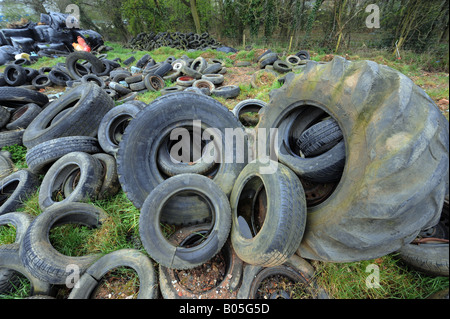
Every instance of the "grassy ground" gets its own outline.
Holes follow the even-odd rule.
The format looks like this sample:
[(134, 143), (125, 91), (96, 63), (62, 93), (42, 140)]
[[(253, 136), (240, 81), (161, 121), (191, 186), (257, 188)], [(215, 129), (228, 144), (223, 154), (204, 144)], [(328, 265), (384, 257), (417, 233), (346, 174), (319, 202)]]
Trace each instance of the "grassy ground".
[[(325, 289), (332, 298), (343, 299), (427, 298), (432, 294), (449, 286), (448, 278), (427, 276), (408, 268), (400, 259), (396, 252), (373, 260), (349, 263), (333, 263), (311, 262), (316, 269), (316, 279), (318, 284)], [(123, 248), (134, 248), (146, 253), (139, 241), (138, 223), (139, 219), (139, 210), (134, 207), (123, 192), (108, 200), (91, 202), (104, 209), (110, 216), (100, 229), (92, 229), (71, 225), (56, 227), (50, 232), (50, 241), (61, 252), (67, 255), (76, 256), (92, 253), (100, 253), (104, 254)], [(114, 43), (109, 43), (115, 50), (108, 52), (108, 58), (120, 58), (124, 60), (132, 55), (137, 59), (148, 53), (157, 61), (162, 61), (171, 56), (180, 57), (185, 53), (191, 58), (199, 57), (223, 59), (227, 68), (224, 85), (237, 84), (241, 89), (241, 94), (235, 99), (217, 99), (231, 110), (239, 101), (251, 98), (269, 101), (269, 91), (281, 85), (274, 79), (269, 79), (260, 87), (256, 89), (250, 85), (251, 76), (258, 69), (254, 59), (263, 52), (265, 48), (255, 48), (249, 51), (240, 51), (234, 55), (215, 51), (207, 51), (185, 52), (170, 48), (161, 48), (151, 52), (132, 52)], [(429, 62), (426, 57), (405, 53), (402, 60), (398, 60), (390, 53), (383, 51), (363, 51), (345, 55), (350, 60), (368, 59), (391, 67), (400, 71), (411, 78), (418, 85), (422, 87), (439, 106), (448, 120), (449, 74), (445, 72), (430, 71)], [(11, 152), (17, 169), (26, 168), (25, 156), (27, 148), (20, 146), (4, 147)], [(28, 199), (20, 210), (36, 216), (41, 213), (38, 203), (38, 193)], [(13, 243), (15, 235), (15, 229), (11, 227), (0, 227), (0, 244)], [(14, 293), (7, 295), (0, 295), (0, 298), (24, 298), (29, 291), (29, 285), (25, 279)], [(372, 266), (379, 270), (379, 288), (368, 288), (365, 281), (371, 273)], [(54, 65), (59, 62), (64, 62), (64, 58), (43, 58), (30, 67), (37, 68)], [(311, 58), (317, 61), (327, 61), (332, 59), (332, 55), (319, 50), (310, 50)], [(159, 96), (160, 92), (147, 92), (138, 96), (139, 100), (149, 103)], [(237, 61), (248, 61), (252, 64), (247, 67), (235, 67)], [(62, 289), (59, 296), (63, 299), (67, 294), (67, 290)], [(302, 296), (299, 286), (298, 297)], [(296, 52), (282, 52), (286, 55)], [(5, 67), (0, 67), (1, 72)]]

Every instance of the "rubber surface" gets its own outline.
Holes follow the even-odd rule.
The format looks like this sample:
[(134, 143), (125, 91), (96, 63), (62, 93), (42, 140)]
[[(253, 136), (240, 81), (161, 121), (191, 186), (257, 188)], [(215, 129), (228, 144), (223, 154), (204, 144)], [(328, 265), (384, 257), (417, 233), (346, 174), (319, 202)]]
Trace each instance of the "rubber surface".
[[(337, 121), (342, 131), (345, 145), (346, 161), (343, 174), (335, 190), (326, 201), (308, 210), (306, 231), (298, 252), (303, 258), (327, 261), (346, 262), (376, 258), (397, 250), (403, 245), (412, 241), (421, 230), (436, 224), (439, 218), (445, 193), (448, 185), (449, 151), (449, 127), (447, 121), (431, 98), (409, 78), (397, 71), (371, 61), (350, 62), (340, 57), (336, 57), (325, 65), (308, 60), (302, 74), (286, 76), (286, 83), (279, 89), (271, 91), (269, 104), (262, 112), (258, 128), (277, 128), (293, 112), (309, 106), (325, 111)], [(287, 146), (279, 142), (278, 160), (295, 170), (296, 156), (286, 150)]]

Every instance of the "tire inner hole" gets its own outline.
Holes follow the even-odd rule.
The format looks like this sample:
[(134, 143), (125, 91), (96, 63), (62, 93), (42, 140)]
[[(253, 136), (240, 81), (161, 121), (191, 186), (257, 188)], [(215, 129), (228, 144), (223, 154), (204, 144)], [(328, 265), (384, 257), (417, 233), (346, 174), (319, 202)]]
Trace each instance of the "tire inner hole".
[(101, 278), (98, 284), (91, 294), (90, 299), (137, 299), (138, 293), (139, 293), (140, 283), (139, 277), (136, 271), (130, 267), (122, 266), (110, 270)]
[(259, 177), (255, 176), (247, 182), (242, 191), (238, 202), (237, 211), (238, 221), (240, 232), (245, 238), (250, 239), (256, 236), (262, 228), (265, 221), (267, 210), (267, 194), (263, 182)]
[[(173, 272), (175, 278), (184, 288), (193, 293), (201, 293), (212, 289), (219, 286), (221, 282), (225, 279), (225, 276), (229, 269), (229, 265), (231, 260), (230, 251), (224, 247), (219, 253), (207, 262), (201, 265), (191, 269), (178, 270), (174, 269)], [(207, 231), (199, 231), (191, 234), (180, 243), (180, 246), (187, 247), (192, 244), (196, 244), (202, 241)]]
[(79, 101), (79, 99), (74, 100), (76, 101), (71, 102), (68, 104), (61, 110), (50, 119), (47, 123), (47, 124), (45, 128), (47, 128), (54, 124), (56, 122), (55, 119), (56, 118), (67, 109), (74, 107)]
[(19, 181), (18, 180), (14, 180), (3, 186), (2, 187), (0, 190), (0, 206), (4, 204), (10, 197), (14, 192), (19, 185)]
[(123, 137), (125, 130), (133, 118), (129, 115), (121, 115), (114, 119), (109, 128), (109, 130), (108, 134), (111, 140), (115, 145), (119, 145), (119, 144)]

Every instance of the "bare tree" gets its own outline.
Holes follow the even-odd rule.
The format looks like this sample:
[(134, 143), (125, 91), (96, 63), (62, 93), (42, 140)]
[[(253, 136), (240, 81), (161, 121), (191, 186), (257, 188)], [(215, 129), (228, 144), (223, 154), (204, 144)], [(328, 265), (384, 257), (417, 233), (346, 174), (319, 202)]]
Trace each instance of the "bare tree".
[(189, 2), (185, 0), (181, 0), (183, 4), (184, 4), (189, 7), (190, 7), (191, 12), (194, 22), (196, 30), (197, 33), (201, 33), (201, 28), (200, 21), (198, 13), (196, 0), (189, 0)]

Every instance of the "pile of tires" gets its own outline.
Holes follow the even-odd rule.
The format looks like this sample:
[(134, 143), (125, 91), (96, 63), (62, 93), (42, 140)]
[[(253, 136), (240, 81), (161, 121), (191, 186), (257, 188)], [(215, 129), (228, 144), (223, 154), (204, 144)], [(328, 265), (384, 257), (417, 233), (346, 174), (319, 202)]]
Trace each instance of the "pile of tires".
[[(105, 59), (106, 56), (98, 57), (91, 53), (85, 52), (75, 52), (67, 55), (66, 63), (58, 63), (52, 67), (42, 67), (36, 70), (26, 65), (30, 65), (30, 61), (26, 59), (17, 59), (12, 63), (7, 65), (4, 71), (0, 76), (0, 86), (20, 86), (29, 89), (38, 90), (54, 86), (70, 87), (74, 86), (74, 81), (78, 83), (85, 82), (92, 80), (88, 77), (98, 77), (109, 76), (109, 73), (121, 65), (114, 61)], [(97, 83), (101, 86), (101, 80), (99, 78)], [(77, 63), (78, 60), (83, 60), (83, 63)], [(86, 75), (86, 79), (81, 78)]]
[[(243, 154), (236, 152), (231, 162), (227, 164), (225, 152), (221, 154), (221, 160), (208, 163), (189, 164), (171, 161), (169, 133), (177, 127), (196, 129), (192, 121), (203, 121), (202, 127), (220, 128), (222, 133), (231, 126), (245, 138), (243, 128), (236, 116), (216, 100), (203, 94), (179, 93), (160, 97), (148, 106), (133, 102), (114, 107), (112, 99), (96, 84), (85, 83), (70, 90), (54, 101), (46, 105), (27, 127), (22, 142), (28, 148), (26, 158), (29, 167), (9, 174), (14, 168), (7, 154), (2, 154), (3, 177), (0, 183), (1, 187), (0, 224), (14, 224), (19, 217), (15, 212), (29, 196), (38, 191), (40, 213), (35, 219), (27, 215), (28, 224), (20, 230), (21, 239), (12, 245), (0, 246), (1, 269), (8, 269), (2, 289), (8, 290), (18, 271), (31, 280), (32, 294), (51, 295), (50, 286), (66, 284), (71, 274), (67, 265), (76, 266), (81, 275), (80, 286), (72, 290), (69, 298), (88, 298), (108, 268), (123, 265), (134, 268), (139, 275), (141, 286), (138, 298), (157, 298), (157, 281), (150, 258), (136, 250), (120, 250), (102, 257), (96, 255), (69, 257), (57, 251), (48, 241), (48, 231), (57, 225), (68, 223), (79, 223), (92, 227), (100, 227), (108, 213), (86, 202), (92, 199), (110, 198), (122, 188), (136, 206), (141, 208), (141, 242), (161, 268), (161, 282), (167, 283), (162, 293), (168, 298), (177, 288), (167, 282), (175, 269), (189, 269), (206, 262), (221, 252), (229, 265), (230, 276), (226, 276), (220, 287), (205, 293), (205, 296), (227, 296), (235, 298), (243, 277), (243, 261), (236, 253), (229, 239), (232, 221), (232, 213), (229, 198), (246, 163), (235, 164)], [(283, 241), (273, 248), (262, 242), (261, 253), (277, 251), (272, 257), (254, 261), (262, 265), (282, 265), (293, 256), (301, 238), (298, 232), (304, 229), (305, 204), (301, 197), (287, 210), (293, 214), (286, 224), (293, 228), (287, 247), (283, 247)], [(212, 236), (199, 247), (180, 249), (172, 257), (166, 253), (174, 247), (162, 235), (159, 227), (154, 227), (153, 218), (181, 226), (199, 225), (185, 230), (179, 244), (196, 241), (199, 232)], [(136, 143), (129, 142), (147, 131), (159, 130), (158, 125), (165, 126), (160, 135), (146, 141), (147, 146), (151, 147), (155, 165), (147, 170), (141, 159), (128, 156), (142, 151)], [(272, 179), (274, 190), (296, 198), (303, 190), (293, 173), (286, 170)], [(277, 201), (271, 204), (271, 223), (283, 225), (276, 207), (284, 204)], [(112, 137), (116, 138), (121, 129), (123, 135), (119, 145), (106, 145)], [(139, 186), (134, 181), (137, 169), (147, 182)], [(296, 184), (295, 189), (287, 188), (286, 177)], [(282, 238), (287, 232), (280, 229), (275, 236)], [(248, 166), (250, 175), (259, 164)], [(174, 200), (172, 194), (180, 194), (179, 200)], [(249, 285), (253, 277), (244, 277)], [(246, 247), (242, 247), (244, 256)], [(215, 117), (209, 116), (214, 111)]]
[(23, 145), (22, 139), (26, 128), (42, 110), (42, 109), (46, 107), (49, 101), (48, 97), (44, 94), (36, 91), (21, 87), (0, 87), (0, 148), (5, 146), (16, 145), (14, 144)]
[[(7, 282), (0, 281), (0, 292), (13, 278), (12, 269), (30, 278), (34, 294), (50, 295), (49, 286), (67, 284), (75, 266), (81, 277), (68, 298), (88, 298), (106, 273), (112, 268), (126, 266), (136, 269), (141, 285), (138, 298), (157, 298), (159, 288), (164, 298), (252, 298), (261, 297), (260, 285), (265, 279), (280, 276), (303, 285), (311, 298), (327, 298), (314, 283), (314, 270), (306, 260), (345, 262), (373, 259), (400, 250), (406, 260), (416, 261), (423, 267), (424, 251), (412, 252), (408, 245), (429, 242), (419, 247), (433, 255), (435, 274), (448, 276), (448, 208), (445, 215), (444, 198), (448, 191), (449, 159), (449, 135), (448, 122), (431, 99), (407, 77), (392, 69), (369, 61), (352, 62), (338, 57), (324, 65), (309, 60), (300, 74), (288, 73), (282, 87), (271, 92), (269, 102), (246, 100), (237, 104), (232, 113), (217, 100), (207, 95), (182, 92), (160, 96), (147, 105), (133, 101), (116, 107), (110, 96), (96, 84), (86, 83), (77, 86), (43, 108), (26, 129), (22, 140), (27, 149), (28, 168), (8, 174), (13, 167), (7, 153), (0, 153), (0, 163), (4, 176), (0, 183), (0, 223), (23, 223), (16, 244), (0, 246), (0, 271), (6, 271)], [(76, 223), (100, 228), (108, 213), (87, 201), (114, 196), (121, 189), (139, 212), (139, 237), (145, 254), (134, 249), (123, 249), (104, 255), (66, 256), (54, 249), (48, 239), (48, 231), (57, 224)], [(178, 274), (204, 265), (218, 256), (224, 261), (226, 271), (213, 287), (201, 292), (192, 292), (183, 285)], [(41, 213), (33, 220), (14, 213), (26, 197), (38, 190)], [(287, 288), (265, 293), (263, 298), (292, 298)], [(258, 113), (257, 122), (245, 128), (242, 117), (245, 112)], [(167, 237), (162, 228), (164, 224), (171, 225), (177, 230)], [(152, 261), (158, 264), (159, 270), (156, 275)], [(429, 233), (431, 240), (421, 240)], [(37, 175), (44, 175), (42, 183)]]
[[(189, 91), (207, 95), (212, 95), (225, 98), (236, 98), (240, 93), (240, 87), (236, 85), (224, 85), (224, 75), (227, 71), (224, 62), (217, 59), (207, 59), (200, 56), (196, 59), (192, 59), (185, 55), (178, 59), (172, 56), (163, 61), (156, 62), (148, 53), (136, 62), (135, 69), (137, 73), (131, 74), (126, 71), (117, 71), (123, 75), (118, 76), (124, 81), (118, 82), (114, 79), (109, 84), (110, 88), (120, 91), (127, 92), (126, 88), (128, 85), (129, 92), (134, 91), (142, 92), (149, 91), (160, 91), (162, 95), (186, 90)], [(166, 81), (176, 84), (169, 87), (165, 87)], [(134, 56), (126, 60), (134, 61)]]
[(207, 32), (200, 34), (191, 32), (187, 33), (175, 32), (161, 32), (157, 33), (152, 32), (148, 33), (140, 33), (129, 41), (126, 47), (134, 50), (149, 51), (165, 46), (186, 51), (192, 50), (215, 49), (221, 47), (221, 43), (210, 36)]
[(50, 12), (47, 14), (41, 14), (41, 20), (39, 26), (35, 23), (31, 22), (24, 26), (18, 28), (4, 29), (0, 29), (0, 66), (14, 60), (16, 54), (37, 52), (37, 56), (44, 57), (64, 56), (74, 51), (72, 44), (77, 41), (78, 37), (83, 38), (92, 50), (98, 50), (104, 43), (102, 36), (97, 32), (92, 30), (86, 30), (76, 27), (76, 21), (72, 21), (72, 25), (66, 27), (66, 20), (69, 21), (68, 14)]
[[(298, 251), (303, 258), (327, 261), (344, 262), (376, 258), (397, 250), (414, 239), (420, 231), (437, 224), (448, 187), (448, 153), (449, 147), (448, 122), (431, 99), (407, 77), (391, 68), (368, 61), (351, 62), (336, 56), (331, 62), (325, 64), (309, 61), (299, 75), (290, 74), (281, 88), (271, 92), (270, 102), (261, 112), (261, 119), (256, 130), (264, 129), (260, 135), (269, 140), (269, 128), (278, 128), (278, 134), (276, 142), (278, 159), (314, 188), (331, 189), (322, 193), (324, 199), (308, 209), (307, 230)], [(310, 136), (320, 136), (324, 131), (327, 138), (320, 141)], [(270, 146), (261, 151), (269, 154)], [(314, 150), (324, 146), (319, 153)]]
[(304, 65), (310, 58), (309, 52), (305, 50), (301, 50), (295, 54), (287, 56), (284, 60), (280, 59), (279, 55), (271, 50), (268, 49), (256, 59), (256, 63), (257, 62), (260, 69), (272, 69), (280, 73), (287, 73), (293, 70), (293, 68), (300, 65)]

